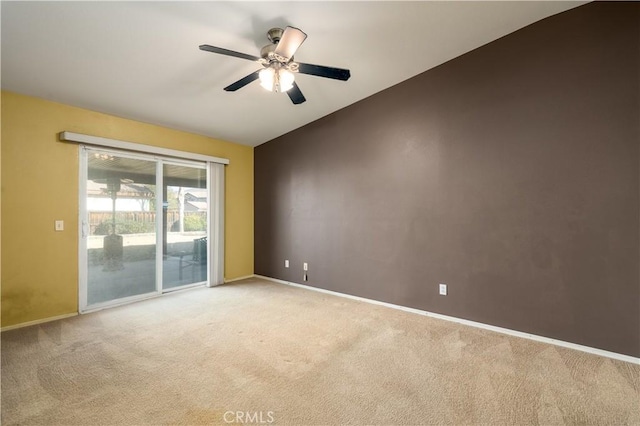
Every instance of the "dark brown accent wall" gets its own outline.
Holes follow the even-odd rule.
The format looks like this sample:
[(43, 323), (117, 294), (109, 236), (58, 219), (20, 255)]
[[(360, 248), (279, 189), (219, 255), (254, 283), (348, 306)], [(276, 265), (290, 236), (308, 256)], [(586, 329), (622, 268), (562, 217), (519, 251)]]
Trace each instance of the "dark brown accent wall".
[[(255, 273), (302, 284), (302, 262), (309, 262), (309, 285), (572, 342), (636, 357), (640, 356), (640, 152), (640, 3), (590, 3), (534, 24), (256, 148), (255, 153)], [(438, 296), (438, 283), (449, 284), (449, 296)], [(284, 269), (284, 259), (291, 260), (291, 268)]]

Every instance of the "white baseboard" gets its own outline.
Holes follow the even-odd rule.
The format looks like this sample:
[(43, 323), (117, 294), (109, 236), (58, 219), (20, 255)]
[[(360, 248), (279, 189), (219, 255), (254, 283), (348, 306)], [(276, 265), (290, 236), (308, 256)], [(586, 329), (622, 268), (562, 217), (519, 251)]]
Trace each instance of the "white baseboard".
[(573, 343), (528, 333), (482, 323), (459, 318), (393, 304), (374, 300), (310, 286), (281, 280), (261, 275), (254, 275), (255, 277), (277, 283), (333, 295), (400, 310), (412, 313), (457, 323), (522, 338), (563, 347), (622, 361), (640, 365), (640, 358)]
[(230, 279), (225, 279), (224, 281), (225, 285), (227, 283), (231, 283), (233, 282), (251, 278), (255, 278), (257, 276), (252, 274), (253, 275), (248, 275), (234, 278)]
[(292, 283), (282, 280), (274, 278), (256, 274), (255, 273), (254, 277), (277, 283), (282, 284), (312, 289), (318, 291), (322, 292), (324, 291), (329, 292), (328, 290), (318, 289), (313, 287)]
[(73, 317), (78, 315), (77, 311), (74, 313), (70, 313), (42, 319), (30, 321), (9, 326), (3, 327), (0, 330), (0, 332), (31, 326), (45, 323), (67, 318)]

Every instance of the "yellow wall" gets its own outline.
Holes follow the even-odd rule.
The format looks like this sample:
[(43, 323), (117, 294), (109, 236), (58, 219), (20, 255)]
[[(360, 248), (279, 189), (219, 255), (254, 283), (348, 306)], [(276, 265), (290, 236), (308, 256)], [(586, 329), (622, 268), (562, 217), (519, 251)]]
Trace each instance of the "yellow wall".
[[(197, 135), (143, 123), (8, 92), (2, 92), (1, 169), (1, 284), (2, 308), (1, 323), (3, 327), (76, 312), (78, 305), (78, 166), (78, 146), (72, 143), (58, 142), (57, 134), (63, 130), (227, 158), (231, 161), (226, 169), (225, 232), (225, 278), (230, 279), (253, 274), (253, 148)], [(54, 222), (57, 218), (65, 221), (65, 232), (54, 232)]]

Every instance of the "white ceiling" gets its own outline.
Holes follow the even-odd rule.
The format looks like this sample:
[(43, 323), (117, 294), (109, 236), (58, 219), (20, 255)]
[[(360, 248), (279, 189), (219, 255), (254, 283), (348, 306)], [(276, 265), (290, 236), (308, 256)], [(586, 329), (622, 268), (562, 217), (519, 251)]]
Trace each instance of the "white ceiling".
[[(579, 5), (585, 2), (481, 2), (394, 2), (3, 2), (1, 6), (2, 89), (146, 122), (253, 146), (263, 143), (543, 18)], [(298, 74), (296, 80), (308, 102), (294, 107), (286, 94), (267, 93), (256, 81), (236, 92), (224, 92), (222, 88), (261, 67), (250, 61), (199, 51), (199, 44), (208, 44), (259, 56), (260, 47), (268, 43), (266, 32), (270, 27), (297, 26), (309, 35), (296, 54), (296, 61), (351, 69), (352, 78), (345, 82)]]

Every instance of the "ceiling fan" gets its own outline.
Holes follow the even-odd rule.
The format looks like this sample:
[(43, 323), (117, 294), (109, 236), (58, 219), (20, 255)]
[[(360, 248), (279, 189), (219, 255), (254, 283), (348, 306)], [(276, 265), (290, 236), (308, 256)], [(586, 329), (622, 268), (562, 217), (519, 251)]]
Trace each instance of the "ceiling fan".
[(307, 101), (295, 81), (294, 72), (345, 81), (350, 78), (350, 70), (304, 63), (294, 61), (294, 54), (308, 36), (300, 29), (288, 26), (284, 30), (280, 28), (273, 28), (268, 31), (267, 37), (272, 43), (262, 48), (259, 57), (205, 44), (199, 46), (200, 50), (226, 55), (258, 62), (264, 67), (254, 72), (224, 88), (225, 91), (235, 91), (258, 79), (262, 87), (268, 90), (276, 92), (286, 92), (294, 104), (300, 104)]

